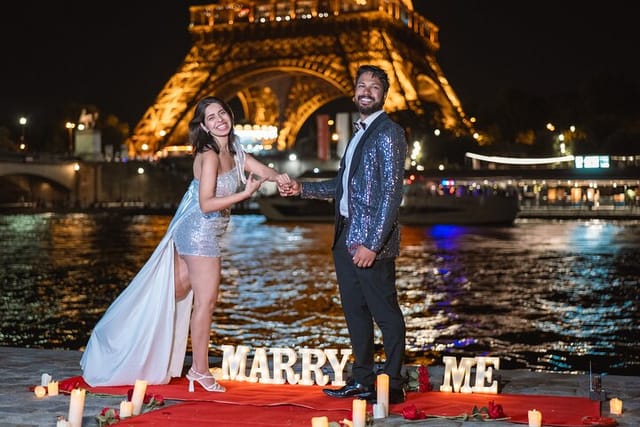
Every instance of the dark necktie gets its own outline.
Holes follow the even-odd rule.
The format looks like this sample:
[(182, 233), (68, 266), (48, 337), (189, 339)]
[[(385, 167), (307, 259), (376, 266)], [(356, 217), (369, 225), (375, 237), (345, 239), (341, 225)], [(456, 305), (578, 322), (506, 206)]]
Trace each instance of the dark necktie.
[(356, 130), (356, 131), (361, 129), (364, 131), (366, 128), (366, 124), (365, 122), (361, 122), (355, 121), (357, 122), (353, 122), (354, 129)]

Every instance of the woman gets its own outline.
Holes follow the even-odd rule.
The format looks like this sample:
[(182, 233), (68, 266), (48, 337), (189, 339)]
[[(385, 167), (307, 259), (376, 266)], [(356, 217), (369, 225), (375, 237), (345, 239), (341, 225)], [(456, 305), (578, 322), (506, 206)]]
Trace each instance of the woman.
[[(212, 315), (216, 304), (221, 277), (221, 251), (219, 242), (228, 225), (231, 206), (251, 197), (266, 180), (275, 181), (278, 173), (243, 151), (233, 132), (233, 112), (224, 101), (215, 97), (206, 97), (198, 103), (189, 126), (190, 139), (194, 148), (193, 179), (176, 212), (164, 237), (150, 258), (133, 280), (111, 305), (94, 329), (80, 363), (85, 381), (92, 386), (129, 385), (141, 378), (151, 384), (167, 384), (173, 376), (181, 376), (186, 350), (189, 323), (191, 328), (192, 364), (186, 376), (189, 381), (189, 390), (193, 391), (194, 382), (198, 382), (207, 391), (224, 392), (225, 388), (216, 382), (210, 371), (208, 352)], [(244, 189), (238, 192), (242, 182)]]

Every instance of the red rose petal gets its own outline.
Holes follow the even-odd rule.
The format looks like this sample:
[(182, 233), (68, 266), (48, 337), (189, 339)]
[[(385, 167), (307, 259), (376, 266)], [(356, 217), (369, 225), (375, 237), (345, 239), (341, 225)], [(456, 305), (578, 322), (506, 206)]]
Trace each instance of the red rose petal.
[(589, 416), (581, 418), (584, 425), (596, 426), (607, 427), (611, 427), (619, 425), (616, 420), (612, 418), (606, 417), (587, 417)]

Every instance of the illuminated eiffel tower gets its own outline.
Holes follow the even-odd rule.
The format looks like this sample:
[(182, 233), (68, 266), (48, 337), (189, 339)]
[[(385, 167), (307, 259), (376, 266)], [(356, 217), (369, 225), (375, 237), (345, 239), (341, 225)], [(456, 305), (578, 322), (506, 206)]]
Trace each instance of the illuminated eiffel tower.
[(187, 144), (188, 140), (188, 122), (198, 100), (207, 95), (214, 95), (240, 106), (245, 120), (253, 125), (268, 125), (277, 127), (276, 150), (285, 150), (293, 147), (301, 127), (317, 110), (335, 100), (352, 98), (354, 92), (353, 81), (358, 66), (365, 63), (374, 64), (387, 71), (391, 85), (384, 109), (390, 113), (410, 112), (456, 134), (467, 134), (471, 127), (454, 92), (434, 58), (439, 48), (438, 27), (414, 11), (410, 0), (221, 0), (213, 4), (190, 6), (190, 30), (193, 44), (177, 72), (171, 77), (135, 128), (129, 143), (129, 155), (148, 155), (166, 146)]

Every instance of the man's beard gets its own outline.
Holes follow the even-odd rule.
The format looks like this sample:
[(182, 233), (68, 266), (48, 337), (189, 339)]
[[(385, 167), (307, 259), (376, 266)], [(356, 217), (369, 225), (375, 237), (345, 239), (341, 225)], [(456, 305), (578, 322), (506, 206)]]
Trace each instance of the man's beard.
[(383, 107), (383, 103), (382, 101), (378, 101), (366, 107), (363, 107), (358, 101), (358, 105), (357, 103), (359, 113), (367, 116), (372, 114), (373, 113), (382, 109)]

